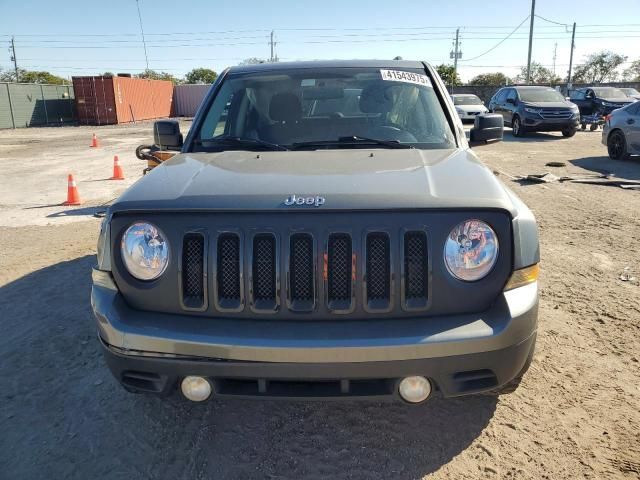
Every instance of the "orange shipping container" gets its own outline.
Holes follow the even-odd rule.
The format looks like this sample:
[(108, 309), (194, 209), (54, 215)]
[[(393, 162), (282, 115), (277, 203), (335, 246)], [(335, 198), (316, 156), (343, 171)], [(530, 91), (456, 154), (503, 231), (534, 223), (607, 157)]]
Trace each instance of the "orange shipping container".
[(168, 117), (171, 113), (173, 90), (173, 82), (123, 77), (73, 77), (74, 92), (78, 92), (75, 97), (79, 124), (98, 125), (122, 123)]

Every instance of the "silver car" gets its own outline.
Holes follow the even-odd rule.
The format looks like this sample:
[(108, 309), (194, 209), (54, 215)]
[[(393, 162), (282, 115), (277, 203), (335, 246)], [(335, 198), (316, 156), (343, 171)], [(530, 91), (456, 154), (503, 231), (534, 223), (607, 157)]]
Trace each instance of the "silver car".
[(636, 102), (626, 106), (626, 107), (615, 110), (607, 116), (602, 135), (602, 143), (607, 146), (609, 157), (617, 160), (622, 159), (630, 155), (635, 155), (640, 154), (640, 102)]
[(472, 94), (455, 94), (451, 96), (457, 113), (462, 121), (475, 120), (476, 116), (488, 112), (488, 110), (485, 106), (480, 98)]

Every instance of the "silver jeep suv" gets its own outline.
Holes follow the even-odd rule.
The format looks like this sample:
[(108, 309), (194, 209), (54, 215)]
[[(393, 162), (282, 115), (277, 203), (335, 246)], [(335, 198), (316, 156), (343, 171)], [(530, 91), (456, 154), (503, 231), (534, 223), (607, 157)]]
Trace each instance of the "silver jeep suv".
[[(183, 144), (177, 123), (163, 120), (155, 125), (156, 144), (180, 149), (180, 153), (139, 180), (110, 207), (98, 239), (98, 264), (93, 271), (92, 304), (106, 361), (118, 381), (129, 391), (168, 394), (178, 389), (190, 400), (202, 401), (215, 397), (294, 398), (396, 398), (419, 404), (434, 395), (453, 396), (483, 392), (502, 392), (514, 389), (532, 359), (537, 329), (539, 248), (536, 223), (531, 212), (473, 153), (448, 93), (434, 69), (425, 63), (406, 61), (336, 61), (253, 65), (228, 69), (219, 77), (202, 105)], [(477, 116), (470, 140), (476, 143), (502, 139), (502, 117), (490, 114)]]

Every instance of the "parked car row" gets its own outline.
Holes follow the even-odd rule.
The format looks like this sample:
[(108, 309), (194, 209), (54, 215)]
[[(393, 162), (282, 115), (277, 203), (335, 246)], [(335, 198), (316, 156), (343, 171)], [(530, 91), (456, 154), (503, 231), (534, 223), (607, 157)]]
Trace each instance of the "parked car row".
[(516, 137), (524, 136), (528, 132), (539, 132), (560, 131), (564, 137), (573, 137), (580, 125), (585, 129), (587, 124), (591, 124), (591, 130), (595, 130), (603, 124), (602, 142), (607, 148), (610, 159), (621, 159), (634, 154), (640, 154), (640, 96), (640, 92), (632, 88), (597, 87), (585, 87), (572, 90), (569, 97), (563, 97), (555, 88), (539, 86), (510, 86), (499, 89), (489, 102), (487, 109), (480, 98), (472, 94), (455, 94), (451, 96), (457, 113), (462, 120), (475, 120), (478, 116), (488, 112), (500, 114), (503, 118), (504, 124), (512, 128), (512, 134)]

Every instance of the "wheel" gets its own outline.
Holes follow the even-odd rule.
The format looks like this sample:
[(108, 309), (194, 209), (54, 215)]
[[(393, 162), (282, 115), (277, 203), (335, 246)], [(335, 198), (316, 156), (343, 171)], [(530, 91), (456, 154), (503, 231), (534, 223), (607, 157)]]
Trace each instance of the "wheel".
[(518, 116), (514, 116), (511, 123), (512, 125), (512, 133), (514, 137), (521, 137), (525, 135), (525, 131), (520, 119)]
[(562, 130), (562, 133), (563, 137), (573, 137), (576, 133), (577, 129), (573, 127), (569, 127), (571, 128), (566, 128)]
[(584, 130), (582, 131), (586, 130), (586, 123), (582, 122), (584, 123), (581, 123), (581, 130)]
[(608, 154), (611, 159), (618, 160), (623, 159), (627, 154), (627, 150), (626, 141), (623, 133), (619, 130), (616, 130), (610, 134), (607, 141)]
[(592, 123), (590, 127), (590, 131), (596, 131), (598, 128), (598, 124), (596, 123)]

